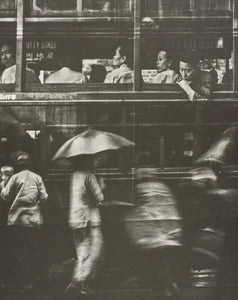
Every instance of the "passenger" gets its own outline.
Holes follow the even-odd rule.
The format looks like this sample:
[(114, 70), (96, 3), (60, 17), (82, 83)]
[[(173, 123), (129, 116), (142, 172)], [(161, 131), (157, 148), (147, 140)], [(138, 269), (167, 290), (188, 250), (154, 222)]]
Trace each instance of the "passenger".
[(178, 76), (175, 71), (170, 69), (171, 66), (173, 62), (172, 58), (168, 51), (164, 50), (160, 50), (158, 53), (157, 58), (157, 74), (153, 81), (154, 84), (171, 84), (175, 83)]
[(72, 282), (67, 288), (65, 292), (68, 293), (76, 292), (84, 293), (88, 293), (92, 291), (92, 284), (97, 274), (99, 262), (102, 258), (103, 248), (103, 241), (101, 227), (101, 221), (98, 206), (104, 199), (102, 192), (103, 184), (99, 183), (93, 173), (96, 161), (89, 157), (85, 157), (81, 159), (79, 158), (74, 160), (75, 171), (73, 173), (71, 178), (70, 193), (69, 224), (72, 229), (75, 246), (78, 260), (75, 269)]
[(197, 100), (201, 99), (206, 100), (210, 99), (212, 95), (213, 86), (215, 82), (212, 76), (209, 72), (201, 71), (198, 68), (198, 59), (196, 51), (192, 50), (187, 50), (182, 53), (180, 57), (180, 66), (179, 64), (180, 72), (180, 76), (177, 81), (177, 84), (184, 90), (188, 97), (189, 101)]
[(127, 48), (124, 46), (120, 46), (115, 49), (115, 54), (113, 57), (113, 66), (116, 69), (107, 74), (106, 78), (105, 79), (105, 83), (133, 83), (134, 81), (134, 73), (132, 69), (131, 70), (132, 58), (132, 50)]
[(212, 75), (214, 82), (215, 83), (219, 82), (218, 81), (218, 76), (217, 72), (212, 64), (211, 59), (204, 59), (201, 64), (200, 70), (202, 70), (208, 72)]
[[(9, 44), (8, 44), (1, 46), (0, 52), (1, 56), (1, 62), (5, 67), (5, 69), (2, 74), (2, 84), (14, 84), (16, 80), (16, 65), (15, 52), (13, 46)], [(39, 79), (35, 74), (33, 70), (27, 67), (26, 68), (26, 83), (40, 83)]]
[(90, 81), (92, 83), (103, 83), (105, 79), (106, 75), (107, 71), (106, 73), (106, 68), (104, 66), (97, 64), (93, 64), (92, 66), (91, 64), (91, 68)]
[(62, 48), (58, 54), (58, 56), (61, 68), (57, 71), (47, 77), (45, 81), (46, 84), (52, 84), (56, 83), (60, 84), (69, 83), (83, 83), (85, 80), (84, 75), (83, 77), (82, 73), (77, 71), (78, 67), (77, 60), (74, 53), (68, 49), (64, 48)]
[(29, 170), (30, 161), (28, 153), (24, 153), (18, 156), (17, 161), (18, 173), (13, 175), (1, 193), (2, 199), (9, 203), (10, 207), (8, 215), (7, 224), (9, 227), (12, 240), (12, 245), (14, 245), (14, 256), (19, 267), (24, 285), (21, 290), (21, 292), (25, 292), (31, 290), (33, 281), (32, 270), (32, 259), (40, 247), (39, 242), (39, 230), (43, 222), (40, 205), (46, 201), (48, 197), (42, 178)]

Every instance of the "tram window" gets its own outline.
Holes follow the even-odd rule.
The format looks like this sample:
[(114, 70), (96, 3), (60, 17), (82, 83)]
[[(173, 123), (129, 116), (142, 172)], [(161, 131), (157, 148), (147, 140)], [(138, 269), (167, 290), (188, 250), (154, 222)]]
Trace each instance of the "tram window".
[(190, 9), (190, 0), (160, 0), (156, 1), (152, 0), (143, 0), (143, 7), (145, 16), (149, 15), (158, 16), (169, 15), (174, 16), (179, 15), (183, 15), (188, 13)]
[(68, 1), (62, 0), (33, 0), (33, 11), (53, 11), (76, 10), (77, 4), (77, 0), (66, 0)]
[(92, 13), (96, 17), (95, 13), (100, 15), (105, 14), (112, 12), (119, 13), (124, 12), (122, 13), (127, 13), (132, 11), (132, 0), (66, 0), (68, 1), (62, 0), (32, 0), (32, 9), (33, 13), (51, 13), (49, 12), (55, 13), (60, 12), (74, 12), (79, 14), (86, 15)]
[(45, 84), (80, 84), (77, 86), (84, 86), (91, 83), (94, 84), (111, 83), (115, 86), (121, 83), (126, 84), (133, 83), (134, 74), (131, 67), (132, 63), (132, 45), (129, 45), (127, 40), (95, 39), (89, 38), (79, 39), (53, 39), (26, 40), (26, 64), (27, 68), (33, 70), (38, 79), (38, 83)]
[(109, 11), (117, 10), (121, 11), (120, 10), (126, 11), (124, 10), (131, 10), (132, 6), (132, 0), (84, 0), (82, 4), (83, 8), (83, 10), (100, 11), (108, 12)]
[(1, 0), (0, 3), (0, 11), (9, 11), (14, 10), (15, 6), (15, 0)]
[(230, 0), (198, 0), (200, 1), (196, 1), (196, 7), (198, 11), (204, 11), (202, 12), (211, 11), (224, 11), (231, 10), (232, 8), (232, 1)]
[[(212, 77), (209, 81), (212, 85), (224, 83), (223, 78), (229, 69), (229, 58), (231, 55), (232, 42), (231, 38), (215, 37), (202, 37), (199, 39), (191, 34), (189, 37), (177, 36), (154, 38), (150, 38), (145, 35), (142, 40), (141, 47), (142, 56), (141, 63), (141, 73), (143, 80), (145, 89), (166, 89), (166, 87), (162, 87), (161, 84), (167, 84), (167, 88), (179, 91), (180, 89), (177, 83), (181, 77), (181, 73), (179, 68), (181, 56), (185, 52), (192, 51), (196, 54), (197, 62), (194, 66), (198, 71), (203, 71), (201, 74), (205, 71), (210, 73)], [(174, 84), (173, 88), (168, 86), (168, 85)]]

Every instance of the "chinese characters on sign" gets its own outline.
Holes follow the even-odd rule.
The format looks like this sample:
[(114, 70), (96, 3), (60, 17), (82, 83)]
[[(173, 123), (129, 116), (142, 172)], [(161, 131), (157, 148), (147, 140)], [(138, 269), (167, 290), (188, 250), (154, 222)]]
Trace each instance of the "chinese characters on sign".
[(55, 41), (27, 41), (26, 44), (26, 60), (29, 61), (40, 61), (44, 59), (53, 59), (57, 48), (57, 42)]

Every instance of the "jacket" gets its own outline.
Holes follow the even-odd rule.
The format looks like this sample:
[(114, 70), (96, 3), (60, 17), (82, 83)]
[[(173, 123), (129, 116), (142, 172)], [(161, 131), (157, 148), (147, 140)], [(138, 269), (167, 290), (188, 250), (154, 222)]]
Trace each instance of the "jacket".
[(14, 225), (36, 227), (42, 225), (43, 221), (42, 216), (40, 210), (40, 204), (46, 201), (48, 197), (42, 178), (38, 175), (28, 170), (25, 170), (13, 175), (1, 193), (1, 196), (3, 200), (7, 201), (10, 205), (9, 213), (8, 214), (7, 225)]

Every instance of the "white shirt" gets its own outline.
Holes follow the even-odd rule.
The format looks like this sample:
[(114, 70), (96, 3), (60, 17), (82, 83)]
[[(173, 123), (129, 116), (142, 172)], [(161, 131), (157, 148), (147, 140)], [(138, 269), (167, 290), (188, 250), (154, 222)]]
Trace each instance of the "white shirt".
[[(2, 74), (2, 84), (15, 84), (16, 78), (16, 64), (13, 65), (5, 69)], [(26, 82), (29, 83), (36, 83), (36, 84), (40, 83), (40, 82), (39, 78), (38, 78), (33, 70), (29, 68), (26, 68), (26, 74), (25, 72), (26, 78)]]
[(130, 68), (125, 64), (123, 64), (118, 68), (107, 74), (104, 83), (133, 83), (134, 79), (134, 74), (132, 69)]
[(70, 68), (66, 67), (62, 67), (62, 68), (49, 76), (45, 81), (46, 84), (61, 83), (59, 84), (70, 83), (83, 83), (83, 75), (79, 72), (72, 71)]
[(16, 64), (13, 65), (5, 69), (2, 74), (2, 84), (14, 84), (15, 82), (16, 68)]

